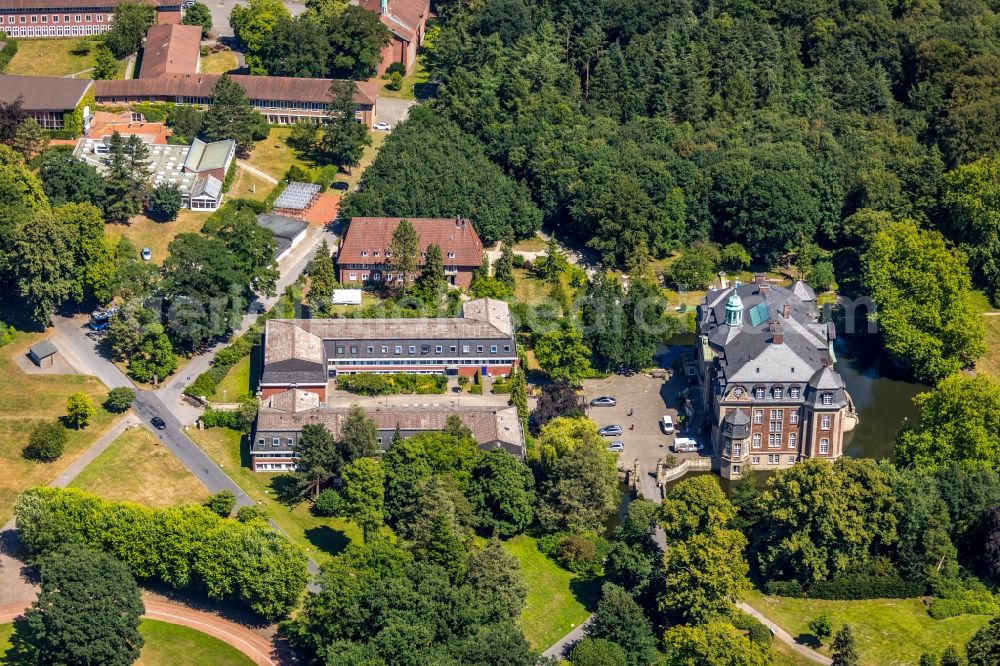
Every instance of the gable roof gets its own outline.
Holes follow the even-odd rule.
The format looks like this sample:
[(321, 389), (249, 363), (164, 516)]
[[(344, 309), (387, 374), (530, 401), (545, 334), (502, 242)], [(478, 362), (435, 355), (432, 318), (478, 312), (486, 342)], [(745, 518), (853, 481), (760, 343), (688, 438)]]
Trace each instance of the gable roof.
[(45, 339), (29, 347), (30, 353), (36, 358), (43, 359), (56, 354), (58, 350), (50, 340)]
[[(0, 11), (10, 9), (30, 10), (35, 9), (84, 9), (84, 8), (109, 11), (114, 9), (123, 0), (0, 0)], [(146, 3), (158, 8), (161, 4), (167, 7), (172, 7), (180, 3), (173, 0), (160, 2), (159, 0), (142, 0)]]
[(221, 194), (222, 182), (213, 176), (210, 175), (195, 181), (189, 196), (193, 198), (197, 197), (206, 196), (217, 200)]
[(139, 75), (140, 79), (158, 78), (166, 74), (181, 73), (196, 73), (198, 69), (201, 38), (201, 27), (175, 24), (157, 24), (148, 29)]
[(420, 24), (429, 14), (429, 0), (388, 0), (386, 14), (381, 13), (381, 0), (363, 0), (362, 7), (379, 15), (382, 22), (392, 33), (405, 41), (412, 42), (417, 38), (417, 29)]
[[(424, 253), (429, 245), (436, 244), (441, 248), (445, 264), (477, 267), (482, 263), (483, 249), (481, 241), (470, 221), (460, 218), (410, 218), (388, 217), (354, 217), (351, 221), (339, 248), (337, 263), (382, 263), (386, 250), (390, 249), (393, 233), (402, 219), (408, 219), (418, 235), (420, 252)], [(421, 255), (418, 259), (418, 265), (423, 265), (424, 259)], [(378, 259), (374, 257), (375, 250), (381, 254)], [(448, 255), (454, 252), (454, 258)]]
[(0, 101), (10, 103), (21, 97), (24, 111), (64, 111), (74, 109), (82, 100), (94, 82), (88, 79), (4, 75), (0, 73)]
[[(147, 97), (194, 97), (211, 98), (213, 87), (223, 75), (198, 73), (184, 74), (174, 73), (151, 79), (107, 80), (97, 81), (95, 85), (95, 95), (100, 98)], [(230, 75), (231, 79), (243, 87), (250, 100), (285, 100), (328, 104), (330, 100), (329, 88), (333, 80), (269, 76)], [(373, 106), (376, 102), (378, 83), (357, 81), (354, 103)]]
[(192, 143), (184, 162), (183, 169), (197, 173), (219, 169), (226, 170), (230, 154), (235, 151), (235, 142), (231, 140), (223, 140), (207, 143), (195, 138)]

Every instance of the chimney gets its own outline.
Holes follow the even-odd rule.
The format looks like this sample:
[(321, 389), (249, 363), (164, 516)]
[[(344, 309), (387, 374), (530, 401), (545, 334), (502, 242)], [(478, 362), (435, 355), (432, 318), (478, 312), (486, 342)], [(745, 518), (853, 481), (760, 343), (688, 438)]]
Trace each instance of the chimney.
[(465, 225), (465, 220), (460, 216), (459, 215), (456, 219), (456, 227), (460, 229), (463, 229)]
[(789, 319), (791, 315), (791, 304), (786, 302), (783, 306), (783, 316), (785, 319)]
[(782, 333), (780, 322), (776, 320), (772, 320), (769, 325), (769, 329), (772, 335), (771, 340), (771, 344), (783, 344), (783, 331)]
[(388, 13), (388, 0), (381, 0), (380, 5), (380, 11), (381, 15), (387, 15)]

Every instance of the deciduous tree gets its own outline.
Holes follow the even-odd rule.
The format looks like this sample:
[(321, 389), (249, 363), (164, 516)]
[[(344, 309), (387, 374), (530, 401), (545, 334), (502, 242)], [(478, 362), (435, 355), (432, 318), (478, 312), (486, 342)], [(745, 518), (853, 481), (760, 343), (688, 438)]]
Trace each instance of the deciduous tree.
[(196, 25), (202, 27), (202, 39), (207, 38), (212, 29), (212, 19), (210, 11), (207, 5), (200, 2), (196, 2), (184, 10), (184, 16), (181, 22), (185, 25)]
[(81, 392), (77, 392), (70, 395), (68, 399), (66, 408), (67, 412), (66, 419), (69, 424), (77, 429), (81, 429), (85, 428), (96, 413), (95, 409), (90, 398), (86, 393)]
[(472, 471), (472, 479), (467, 494), (473, 509), (475, 526), (487, 532), (503, 537), (513, 536), (528, 527), (533, 522), (535, 501), (534, 478), (530, 469), (514, 456), (502, 449), (495, 449), (480, 457)]
[(342, 484), (341, 498), (343, 510), (346, 516), (352, 520), (362, 528), (365, 539), (369, 540), (377, 535), (385, 520), (384, 507), (384, 495), (385, 489), (384, 474), (380, 460), (368, 457), (362, 457), (354, 460), (344, 467), (341, 474)]
[(565, 530), (580, 532), (599, 530), (607, 516), (617, 505), (619, 497), (618, 476), (614, 456), (606, 451), (602, 443), (590, 438), (579, 441), (575, 447), (556, 459), (548, 470), (548, 477), (542, 487), (542, 496), (538, 511), (539, 522), (549, 531)]
[[(243, 157), (247, 156), (252, 148), (260, 117), (250, 104), (243, 87), (231, 79), (227, 74), (223, 74), (213, 87), (212, 92), (213, 102), (204, 116), (201, 131), (207, 141), (216, 141), (230, 139), (235, 141), (237, 154)], [(245, 9), (249, 11), (259, 2), (274, 4), (287, 14), (282, 4), (276, 0), (255, 0), (246, 7), (240, 6), (234, 8), (230, 20), (233, 21), (238, 12)]]
[(132, 0), (127, 0), (116, 5), (114, 12), (110, 20), (112, 27), (104, 36), (104, 41), (110, 49), (114, 56), (121, 59), (138, 51), (148, 30), (156, 21), (154, 6)]
[(30, 459), (48, 462), (56, 460), (63, 454), (68, 437), (68, 433), (65, 427), (57, 421), (50, 422), (40, 422), (33, 429), (29, 437), (28, 443), (24, 450), (24, 456)]
[(314, 498), (318, 495), (322, 485), (334, 476), (343, 464), (343, 460), (336, 446), (333, 436), (323, 424), (308, 424), (303, 427), (296, 449), (298, 457), (296, 467), (296, 474), (302, 481), (305, 488), (312, 491)]
[(327, 117), (319, 143), (318, 154), (324, 164), (332, 164), (340, 168), (351, 169), (359, 163), (365, 147), (372, 143), (367, 127), (355, 120), (356, 106), (354, 99), (357, 87), (353, 81), (334, 80), (330, 86), (330, 102), (327, 112)]
[(577, 327), (569, 320), (561, 319), (558, 328), (537, 337), (534, 349), (537, 361), (543, 370), (554, 380), (575, 383), (592, 373), (590, 361), (591, 354), (584, 341), (583, 336)]

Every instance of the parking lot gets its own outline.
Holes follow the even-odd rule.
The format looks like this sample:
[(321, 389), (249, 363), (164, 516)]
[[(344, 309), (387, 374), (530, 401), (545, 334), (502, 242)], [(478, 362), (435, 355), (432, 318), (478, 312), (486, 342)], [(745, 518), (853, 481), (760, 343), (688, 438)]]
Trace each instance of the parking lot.
[[(675, 377), (669, 381), (642, 375), (623, 376), (614, 375), (606, 379), (584, 381), (584, 388), (588, 404), (592, 399), (602, 396), (609, 396), (616, 399), (617, 405), (613, 407), (588, 407), (588, 416), (599, 426), (615, 424), (622, 426), (623, 435), (604, 438), (609, 442), (620, 439), (625, 445), (624, 452), (619, 455), (619, 467), (631, 468), (635, 459), (639, 459), (640, 472), (645, 495), (650, 496), (656, 492), (655, 471), (658, 460), (674, 452), (669, 448), (678, 433), (682, 436), (688, 436), (684, 428), (677, 428), (679, 400), (678, 393), (685, 385), (683, 378)], [(668, 436), (661, 430), (660, 421), (664, 414), (669, 414), (675, 422), (675, 434)], [(707, 456), (707, 450), (700, 453), (678, 454), (681, 458)], [(631, 408), (632, 416), (627, 415)]]

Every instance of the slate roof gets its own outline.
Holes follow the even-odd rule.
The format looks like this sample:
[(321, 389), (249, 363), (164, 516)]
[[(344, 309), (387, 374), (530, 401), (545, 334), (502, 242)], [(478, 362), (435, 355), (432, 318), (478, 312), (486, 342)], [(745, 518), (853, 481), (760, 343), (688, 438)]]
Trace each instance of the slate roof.
[(139, 79), (157, 78), (167, 74), (182, 73), (197, 73), (200, 55), (201, 27), (176, 24), (158, 24), (149, 28), (143, 52)]
[(88, 79), (4, 75), (0, 73), (0, 101), (10, 103), (21, 97), (24, 111), (63, 111), (75, 109), (94, 82)]
[[(818, 321), (818, 311), (813, 301), (806, 301), (795, 294), (796, 290), (807, 296), (811, 293), (807, 286), (797, 284), (790, 289), (768, 283), (762, 284), (755, 282), (709, 291), (699, 309), (699, 332), (707, 337), (709, 344), (716, 353), (718, 366), (727, 382), (739, 381), (764, 383), (771, 382), (805, 381), (820, 369), (834, 363), (829, 348), (829, 326)], [(737, 327), (725, 325), (726, 302), (735, 289), (744, 305), (742, 326)], [(780, 335), (781, 342), (776, 344), (776, 334)]]
[[(482, 243), (470, 220), (460, 218), (411, 218), (389, 217), (354, 217), (351, 222), (338, 250), (337, 264), (383, 263), (386, 251), (390, 248), (393, 233), (403, 218), (407, 219), (413, 226), (419, 238), (419, 247), (422, 254), (430, 244), (436, 244), (441, 248), (445, 265), (478, 266), (482, 263), (483, 249)], [(424, 259), (421, 255), (417, 261), (422, 266)], [(374, 254), (375, 250), (379, 252), (378, 258)], [(454, 253), (454, 257), (449, 257), (449, 253)]]

